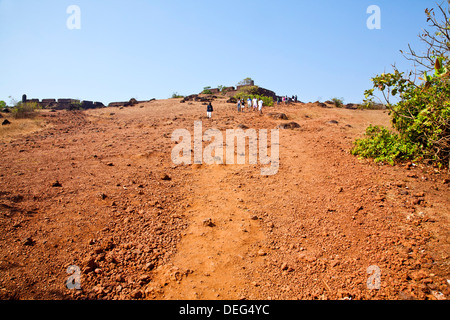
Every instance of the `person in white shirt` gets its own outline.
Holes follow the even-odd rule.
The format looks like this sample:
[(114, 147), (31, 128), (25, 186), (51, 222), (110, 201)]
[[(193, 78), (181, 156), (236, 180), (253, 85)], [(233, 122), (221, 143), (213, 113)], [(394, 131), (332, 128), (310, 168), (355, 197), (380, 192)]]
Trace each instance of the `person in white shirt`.
[(258, 102), (258, 108), (261, 115), (262, 113), (263, 101), (261, 98)]
[(257, 110), (257, 106), (258, 102), (257, 98), (253, 98), (253, 111), (256, 111)]
[(247, 100), (248, 110), (251, 111), (252, 103), (252, 99), (249, 97)]

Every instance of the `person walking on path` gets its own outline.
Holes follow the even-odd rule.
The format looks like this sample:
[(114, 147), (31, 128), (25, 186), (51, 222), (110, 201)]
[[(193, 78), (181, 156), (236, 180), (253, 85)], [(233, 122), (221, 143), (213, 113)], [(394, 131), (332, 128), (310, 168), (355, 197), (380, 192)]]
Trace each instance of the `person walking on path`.
[(258, 102), (257, 98), (253, 98), (253, 111), (256, 111), (257, 110), (257, 106)]
[(210, 120), (211, 119), (213, 110), (213, 107), (210, 101), (207, 106), (207, 116)]
[(237, 111), (240, 112), (241, 112), (241, 100), (239, 99), (237, 103)]
[(251, 111), (252, 104), (252, 100), (249, 96), (247, 100), (248, 110)]
[(263, 100), (261, 99), (259, 99), (258, 104), (259, 113), (262, 114)]

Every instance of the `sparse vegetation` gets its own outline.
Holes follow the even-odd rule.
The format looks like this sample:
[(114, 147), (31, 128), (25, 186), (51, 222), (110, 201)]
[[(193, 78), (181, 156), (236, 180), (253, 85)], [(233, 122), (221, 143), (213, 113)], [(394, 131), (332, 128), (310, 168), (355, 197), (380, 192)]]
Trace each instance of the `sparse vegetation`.
[(375, 103), (374, 101), (370, 100), (365, 100), (365, 101), (359, 104), (358, 105), (358, 109), (365, 110), (377, 110), (386, 109), (386, 107), (384, 104), (380, 103)]
[(355, 146), (352, 150), (352, 154), (360, 156), (362, 158), (373, 158), (375, 162), (385, 162), (393, 165), (396, 160), (414, 159), (419, 153), (418, 146), (410, 142), (403, 141), (400, 135), (392, 132), (385, 128), (380, 126), (370, 126), (366, 130), (366, 138), (363, 139), (359, 139), (355, 142)]
[(221, 85), (219, 85), (218, 87), (219, 91), (223, 94), (221, 95), (225, 95), (229, 90), (229, 88), (225, 86)]
[(259, 100), (260, 98), (263, 102), (263, 105), (266, 106), (273, 106), (274, 104), (273, 98), (265, 96), (256, 94), (254, 94), (239, 93), (234, 96), (235, 99), (243, 99), (245, 102), (248, 98), (252, 99), (255, 98)]
[[(384, 128), (368, 128), (366, 138), (357, 140), (352, 153), (361, 157), (370, 157), (380, 161), (385, 160), (390, 163), (403, 159), (426, 160), (437, 166), (450, 166), (450, 64), (449, 60), (450, 44), (450, 21), (448, 17), (450, 10), (439, 5), (439, 9), (443, 14), (443, 23), (438, 23), (432, 9), (425, 11), (432, 27), (438, 30), (424, 32), (432, 41), (425, 42), (430, 46), (427, 52), (435, 52), (441, 56), (418, 55), (410, 49), (411, 58), (425, 67), (425, 62), (432, 62), (433, 74), (429, 75), (426, 70), (418, 83), (410, 77), (414, 74), (410, 71), (407, 77), (394, 66), (394, 72), (380, 75), (372, 78), (373, 88), (365, 91), (366, 98), (365, 103), (373, 103), (374, 91), (377, 90), (381, 92), (386, 103), (386, 107), (390, 113), (393, 127), (397, 132), (390, 132)], [(391, 103), (392, 97), (399, 97), (399, 102)], [(440, 46), (442, 42), (447, 43), (446, 47)]]
[(72, 102), (68, 110), (82, 110), (83, 108), (82, 109), (82, 104), (80, 100), (76, 100), (78, 101), (72, 101)]
[(274, 101), (272, 97), (268, 97), (263, 95), (260, 95), (258, 92), (259, 87), (257, 86), (250, 86), (242, 88), (234, 95), (235, 100), (236, 99), (242, 99), (246, 100), (250, 97), (251, 99), (255, 98), (260, 99), (263, 101), (264, 106), (272, 106), (274, 105)]
[(19, 102), (15, 104), (15, 105), (11, 110), (12, 116), (17, 119), (32, 118), (36, 115), (35, 111), (39, 109), (40, 109), (40, 107), (37, 103), (33, 102), (27, 102), (25, 103)]
[(249, 85), (253, 82), (254, 82), (252, 78), (248, 77), (244, 79), (237, 84), (238, 86)]
[(0, 141), (10, 141), (16, 137), (23, 135), (31, 134), (39, 131), (43, 129), (48, 127), (50, 125), (38, 117), (33, 118), (11, 119), (11, 124), (4, 126), (0, 125)]
[(212, 94), (211, 87), (209, 86), (206, 87), (205, 86), (202, 92), (202, 94)]
[(171, 97), (172, 98), (184, 98), (184, 96), (182, 95), (180, 95), (176, 92), (174, 92)]
[(236, 93), (235, 97), (239, 95), (257, 95), (259, 87), (257, 86), (249, 86), (242, 88)]
[(335, 98), (337, 97), (333, 98), (330, 100), (334, 103), (335, 107), (340, 108), (342, 108), (344, 105), (344, 99), (342, 98)]

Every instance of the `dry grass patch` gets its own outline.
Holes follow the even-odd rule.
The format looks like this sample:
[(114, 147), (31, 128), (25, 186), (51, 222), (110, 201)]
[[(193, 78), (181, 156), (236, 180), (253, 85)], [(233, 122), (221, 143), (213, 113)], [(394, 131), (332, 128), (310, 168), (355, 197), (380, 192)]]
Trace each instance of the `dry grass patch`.
[(37, 132), (46, 128), (50, 125), (47, 122), (37, 117), (32, 119), (15, 119), (10, 117), (2, 117), (2, 122), (5, 118), (9, 120), (11, 123), (7, 125), (0, 125), (0, 141), (4, 142), (8, 142), (15, 138), (20, 137), (18, 136), (26, 135)]

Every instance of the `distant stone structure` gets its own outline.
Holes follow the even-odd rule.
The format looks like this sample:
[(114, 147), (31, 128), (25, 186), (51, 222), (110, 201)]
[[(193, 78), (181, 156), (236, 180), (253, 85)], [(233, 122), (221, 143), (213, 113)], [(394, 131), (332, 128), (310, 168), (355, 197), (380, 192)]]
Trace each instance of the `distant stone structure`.
[[(225, 93), (225, 95), (229, 97), (233, 97), (239, 91), (244, 88), (252, 86), (255, 86), (254, 80), (244, 80), (242, 85), (239, 85), (235, 87), (224, 87), (223, 89)], [(272, 97), (274, 101), (276, 101), (278, 96), (277, 97), (276, 93), (270, 90), (260, 87), (258, 87), (257, 92), (257, 94), (262, 95), (269, 97)], [(220, 93), (220, 89), (216, 88), (211, 88), (213, 89), (208, 89), (212, 94), (216, 94)]]
[(25, 94), (23, 96), (22, 102), (27, 103), (34, 103), (38, 104), (42, 108), (46, 109), (63, 110), (91, 109), (104, 107), (104, 104), (102, 102), (82, 101), (75, 99), (43, 99), (42, 100), (36, 99), (27, 99)]
[(112, 102), (108, 104), (108, 107), (122, 107), (135, 106), (133, 105), (149, 102), (156, 100), (155, 98), (148, 100), (141, 101), (137, 101), (137, 100), (133, 98), (126, 102)]
[[(81, 101), (77, 99), (66, 99), (62, 98), (58, 99), (41, 99), (43, 100), (35, 99), (27, 99), (25, 93), (22, 97), (22, 103), (37, 103), (40, 107), (45, 109), (62, 110), (83, 110), (101, 108), (107, 107), (101, 102), (89, 101), (85, 100)], [(143, 101), (138, 101), (133, 98), (126, 102), (113, 102), (108, 105), (108, 107), (113, 107), (132, 106), (140, 103), (153, 101), (154, 99)]]
[(57, 103), (56, 99), (42, 99), (41, 104), (42, 107), (45, 108), (51, 108), (57, 104)]
[(180, 103), (184, 103), (187, 101), (207, 102), (211, 102), (218, 97), (217, 96), (211, 95), (207, 96), (209, 97), (201, 97), (198, 95), (195, 94), (184, 97), (180, 102)]
[(216, 88), (212, 88), (214, 89), (208, 89), (212, 94), (216, 94), (220, 93), (220, 89)]
[(265, 96), (272, 97), (275, 102), (277, 98), (278, 97), (275, 92), (272, 91), (264, 88), (259, 87), (258, 90), (258, 94)]
[(112, 102), (108, 104), (108, 107), (119, 107), (123, 106), (129, 102)]

